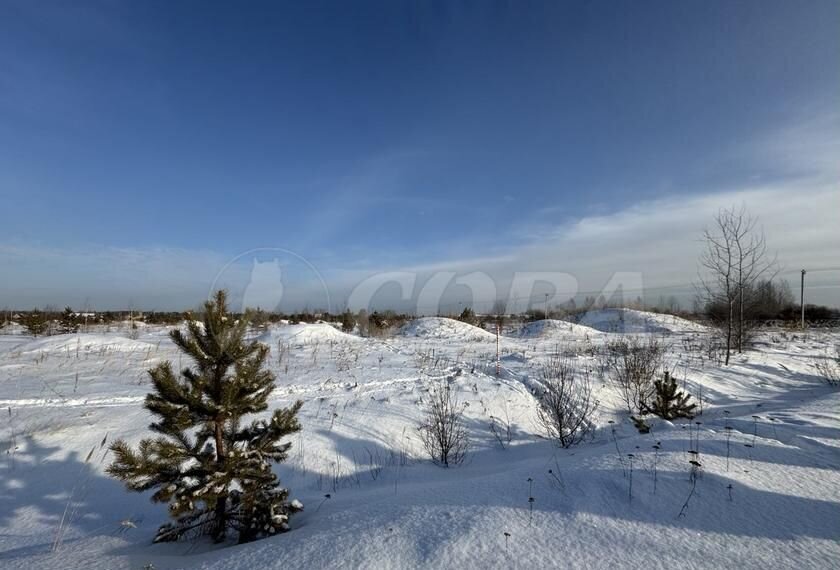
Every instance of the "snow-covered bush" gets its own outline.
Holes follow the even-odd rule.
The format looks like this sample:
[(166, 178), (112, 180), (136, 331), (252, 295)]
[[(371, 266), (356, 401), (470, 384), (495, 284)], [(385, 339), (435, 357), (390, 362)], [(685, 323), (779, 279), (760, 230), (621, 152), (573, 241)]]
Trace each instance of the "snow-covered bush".
[(567, 357), (559, 352), (541, 366), (541, 377), (543, 390), (540, 396), (537, 411), (537, 419), (547, 436), (561, 446), (567, 448), (582, 441), (592, 428), (592, 416), (598, 405), (594, 398), (587, 372), (579, 373)]
[(430, 394), (430, 399), (425, 412), (425, 416), (419, 427), (420, 437), (423, 444), (432, 461), (437, 464), (447, 467), (451, 465), (457, 465), (463, 462), (469, 447), (469, 438), (463, 420), (464, 407), (452, 393), (450, 386), (444, 382), (433, 390)]

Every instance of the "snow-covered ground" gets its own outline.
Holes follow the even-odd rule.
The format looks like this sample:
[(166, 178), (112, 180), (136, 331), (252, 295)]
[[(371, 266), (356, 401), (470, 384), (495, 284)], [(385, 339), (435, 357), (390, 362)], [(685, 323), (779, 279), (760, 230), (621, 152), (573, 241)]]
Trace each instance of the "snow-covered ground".
[[(449, 319), (418, 319), (388, 338), (364, 339), (342, 333), (326, 324), (276, 326), (258, 337), (272, 348), (271, 366), (277, 377), (276, 406), (303, 399), (302, 432), (294, 437), (290, 460), (277, 468), (292, 497), (303, 500), (306, 510), (292, 518), (292, 532), (246, 545), (221, 547), (204, 543), (150, 544), (167, 510), (103, 475), (108, 443), (120, 436), (135, 442), (146, 435), (150, 418), (141, 405), (149, 386), (146, 370), (166, 359), (185, 366), (163, 327), (144, 327), (132, 340), (126, 331), (32, 339), (18, 334), (0, 337), (0, 568), (252, 568), (575, 567), (830, 568), (840, 566), (840, 390), (828, 388), (813, 373), (812, 364), (840, 334), (763, 332), (754, 351), (734, 356), (729, 368), (718, 366), (691, 349), (708, 333), (696, 323), (650, 313), (606, 311), (584, 317), (577, 324), (542, 320), (502, 337), (502, 375), (495, 377), (496, 335)], [(652, 421), (652, 433), (640, 436), (621, 409), (617, 394), (599, 379), (594, 352), (599, 345), (622, 334), (652, 335), (669, 346), (669, 367), (704, 406), (696, 421)], [(600, 404), (594, 439), (566, 451), (540, 438), (531, 388), (539, 378), (538, 363), (559, 349), (573, 353), (578, 367), (591, 370)], [(447, 381), (465, 404), (472, 446), (466, 465), (445, 470), (428, 463), (416, 431), (429, 389)], [(689, 475), (692, 445), (699, 446), (701, 469), (692, 495)], [(489, 428), (510, 423), (512, 438), (504, 450)]]

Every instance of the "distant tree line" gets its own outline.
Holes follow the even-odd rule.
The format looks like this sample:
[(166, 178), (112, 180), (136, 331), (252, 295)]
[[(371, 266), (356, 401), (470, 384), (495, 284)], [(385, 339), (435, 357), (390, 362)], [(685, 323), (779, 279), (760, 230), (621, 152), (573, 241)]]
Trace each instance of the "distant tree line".
[[(504, 301), (498, 301), (490, 313), (478, 313), (468, 305), (457, 316), (449, 314), (437, 316), (453, 317), (465, 323), (491, 330), (500, 325), (546, 319), (575, 320), (589, 311), (604, 309), (633, 309), (708, 321), (725, 330), (732, 323), (731, 346), (738, 350), (739, 344), (748, 344), (755, 327), (768, 322), (799, 323), (801, 308), (788, 283), (768, 276), (745, 284), (729, 297), (712, 287), (709, 293), (701, 290), (690, 309), (684, 308), (675, 296), (661, 296), (656, 304), (647, 303), (639, 297), (632, 301), (608, 300), (603, 296), (589, 296), (580, 301), (572, 299), (565, 303), (541, 308), (532, 307), (519, 314), (506, 314)], [(137, 324), (175, 326), (184, 322), (186, 313), (182, 311), (77, 311), (68, 306), (61, 310), (48, 306), (29, 310), (4, 310), (0, 316), (0, 333), (12, 322), (22, 325), (32, 336), (45, 336), (86, 331), (95, 326), (110, 326), (131, 322), (135, 329)], [(391, 310), (329, 312), (310, 310), (288, 313), (256, 309), (249, 312), (252, 327), (263, 328), (273, 324), (287, 323), (291, 324), (325, 322), (339, 326), (342, 331), (366, 337), (385, 336), (416, 316)], [(840, 319), (840, 310), (821, 305), (805, 304), (805, 318), (810, 324)], [(732, 318), (728, 316), (731, 302), (733, 311)], [(239, 319), (243, 313), (230, 313)], [(201, 315), (201, 309), (191, 314)]]

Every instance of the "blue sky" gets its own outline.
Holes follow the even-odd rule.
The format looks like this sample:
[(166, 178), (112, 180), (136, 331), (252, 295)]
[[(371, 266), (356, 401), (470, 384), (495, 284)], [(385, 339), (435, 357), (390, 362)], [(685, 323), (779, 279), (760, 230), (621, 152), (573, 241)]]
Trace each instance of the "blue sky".
[[(696, 272), (696, 239), (718, 208), (742, 202), (761, 219), (770, 243), (790, 270), (838, 266), (838, 224), (824, 211), (840, 208), (836, 160), (840, 127), (840, 5), (837, 1), (787, 2), (251, 2), (0, 2), (0, 199), (4, 205), (0, 233), (0, 267), (7, 276), (0, 288), (0, 305), (60, 304), (176, 308), (195, 303), (228, 261), (253, 248), (281, 248), (298, 253), (320, 270), (337, 300), (355, 283), (376, 271), (440, 268), (504, 275), (520, 270), (569, 271), (586, 288), (598, 289), (614, 271), (641, 271), (650, 287), (689, 283)], [(575, 259), (581, 227), (619, 227), (632, 218), (625, 235), (603, 230), (584, 239), (592, 259)], [(664, 247), (667, 227), (684, 248)], [(810, 226), (808, 235), (789, 235), (802, 221)], [(694, 203), (676, 227), (667, 224)]]

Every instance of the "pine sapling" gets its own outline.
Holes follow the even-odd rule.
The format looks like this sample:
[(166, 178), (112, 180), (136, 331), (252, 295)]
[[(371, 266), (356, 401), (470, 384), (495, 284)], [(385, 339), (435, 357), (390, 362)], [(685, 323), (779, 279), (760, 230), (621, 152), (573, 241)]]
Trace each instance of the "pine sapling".
[(697, 404), (689, 403), (691, 396), (683, 391), (679, 391), (676, 380), (666, 370), (663, 380), (656, 380), (654, 383), (654, 397), (651, 404), (644, 403), (643, 411), (656, 415), (664, 419), (669, 420), (680, 418), (690, 418), (694, 416), (694, 410)]
[(300, 429), (297, 415), (302, 405), (299, 401), (288, 408), (275, 410), (268, 419), (244, 424), (246, 417), (268, 410), (268, 399), (274, 388), (274, 375), (264, 368), (269, 348), (255, 341), (245, 341), (249, 318), (237, 319), (228, 312), (226, 292), (220, 291), (206, 304), (202, 324), (189, 318), (187, 331), (173, 330), (170, 337), (181, 352), (191, 357), (194, 367), (182, 369), (178, 376), (168, 361), (149, 371), (154, 390), (146, 396), (145, 407), (157, 418), (150, 427), (159, 436), (142, 440), (136, 450), (120, 439), (110, 447), (116, 458), (107, 471), (134, 491), (155, 490), (151, 500), (168, 504), (173, 521), (160, 528), (154, 541), (174, 541), (188, 535), (210, 535), (217, 542), (224, 540), (229, 530), (237, 532), (239, 542), (247, 542), (260, 537), (289, 530), (288, 517), (304, 507), (298, 500), (288, 502), (288, 495), (271, 468), (271, 464), (285, 460), (291, 444), (280, 441)]

